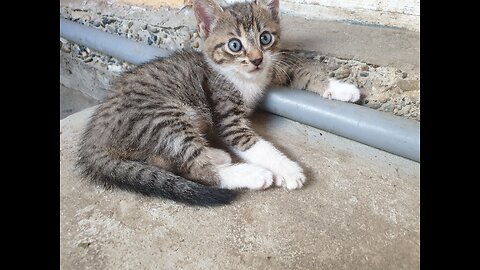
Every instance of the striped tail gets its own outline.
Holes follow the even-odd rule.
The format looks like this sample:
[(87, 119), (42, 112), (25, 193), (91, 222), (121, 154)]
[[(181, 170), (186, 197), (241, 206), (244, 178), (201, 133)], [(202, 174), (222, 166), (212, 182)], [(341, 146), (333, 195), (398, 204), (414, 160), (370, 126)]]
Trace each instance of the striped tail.
[(234, 199), (236, 194), (231, 190), (212, 187), (197, 183), (156, 167), (141, 162), (126, 160), (119, 160), (113, 159), (106, 153), (98, 153), (91, 155), (82, 155), (82, 151), (80, 151), (80, 158), (77, 165), (82, 169), (82, 175), (105, 185), (114, 186), (123, 189), (140, 193), (147, 196), (156, 196), (165, 198), (190, 205), (207, 206), (214, 206), (228, 204)]

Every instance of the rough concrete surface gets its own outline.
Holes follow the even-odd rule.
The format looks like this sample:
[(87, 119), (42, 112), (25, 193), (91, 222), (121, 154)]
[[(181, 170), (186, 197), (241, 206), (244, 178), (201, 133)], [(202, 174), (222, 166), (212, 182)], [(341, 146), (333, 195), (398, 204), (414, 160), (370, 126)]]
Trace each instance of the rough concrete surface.
[(62, 119), (73, 113), (77, 112), (81, 110), (98, 104), (100, 102), (90, 97), (82, 93), (82, 92), (71, 89), (61, 84), (60, 85), (60, 119)]
[(65, 52), (60, 52), (60, 84), (65, 86), (69, 89), (80, 91), (84, 95), (99, 101), (104, 99), (110, 89), (110, 83), (119, 73), (111, 70), (98, 68), (98, 67), (89, 65), (83, 61), (79, 61), (67, 56)]
[(245, 191), (231, 205), (214, 208), (190, 207), (158, 198), (149, 198), (119, 190), (105, 190), (79, 178), (73, 167), (79, 136), (92, 110), (88, 109), (60, 120), (60, 218), (60, 257), (61, 269), (380, 269), (419, 269), (419, 164), (274, 115), (258, 112), (253, 117), (254, 128), (263, 136), (271, 141), (304, 167), (308, 180), (303, 189), (291, 192), (278, 188), (272, 188), (265, 191)]
[(395, 67), (403, 70), (407, 72), (419, 73), (420, 69), (420, 33), (416, 32), (375, 26), (350, 24), (328, 21), (322, 21), (308, 20), (304, 18), (288, 16), (282, 17), (282, 46), (289, 49), (299, 49), (311, 51), (317, 51), (331, 56), (335, 56), (344, 59), (352, 59), (372, 64)]
[[(328, 55), (348, 59), (353, 59), (368, 63), (383, 66), (387, 65), (410, 72), (419, 73), (420, 32), (378, 26), (360, 25), (340, 22), (309, 19), (283, 14), (281, 19), (282, 33), (282, 47), (286, 49), (300, 49), (308, 51), (315, 51)], [(172, 30), (181, 30), (186, 29), (192, 31), (196, 29), (195, 17), (190, 6), (182, 9), (174, 8), (151, 8), (123, 5), (106, 1), (60, 0), (60, 14), (67, 19), (76, 19), (82, 23), (88, 23), (98, 15), (108, 15), (118, 20), (131, 21), (135, 24), (143, 25), (158, 26), (161, 32), (165, 29)], [(174, 40), (175, 36), (167, 32), (167, 36)]]
[[(331, 76), (343, 81), (351, 82), (362, 90), (360, 104), (377, 110), (389, 112), (396, 115), (420, 121), (419, 33), (404, 30), (324, 21), (306, 20), (302, 18), (283, 16), (282, 21), (282, 47), (292, 50), (293, 54), (304, 54), (327, 66)], [(104, 5), (100, 2), (82, 2), (71, 0), (61, 2), (60, 10), (61, 16), (66, 18), (115, 35), (119, 35), (139, 42), (169, 50), (184, 48), (201, 50), (202, 42), (197, 33), (191, 8), (187, 7), (181, 10), (175, 9), (141, 9), (130, 6)], [(80, 91), (99, 100), (107, 93), (109, 81), (116, 75), (135, 66), (125, 62), (60, 38), (60, 63), (61, 83), (72, 89)]]
[[(298, 17), (302, 17), (310, 19), (317, 19), (333, 21), (349, 21), (367, 24), (382, 25), (400, 28), (404, 28), (415, 31), (420, 31), (420, 0), (358, 0), (336, 1), (314, 0), (280, 0), (280, 10), (284, 13)], [(377, 3), (372, 3), (374, 1)]]

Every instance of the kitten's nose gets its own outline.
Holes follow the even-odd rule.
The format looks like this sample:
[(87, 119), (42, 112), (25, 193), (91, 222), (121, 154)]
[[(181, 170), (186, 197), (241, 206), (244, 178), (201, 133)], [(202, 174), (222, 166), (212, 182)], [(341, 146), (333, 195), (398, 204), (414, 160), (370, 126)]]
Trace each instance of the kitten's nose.
[(254, 59), (250, 59), (250, 62), (256, 66), (258, 66), (262, 63), (263, 59), (263, 57), (261, 57)]

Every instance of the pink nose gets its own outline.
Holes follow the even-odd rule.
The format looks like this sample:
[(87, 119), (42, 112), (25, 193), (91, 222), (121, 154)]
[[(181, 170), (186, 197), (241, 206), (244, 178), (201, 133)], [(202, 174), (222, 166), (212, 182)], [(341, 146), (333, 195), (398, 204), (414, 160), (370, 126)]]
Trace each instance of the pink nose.
[(262, 57), (258, 58), (251, 60), (250, 58), (250, 62), (256, 66), (258, 66), (262, 63), (263, 59)]

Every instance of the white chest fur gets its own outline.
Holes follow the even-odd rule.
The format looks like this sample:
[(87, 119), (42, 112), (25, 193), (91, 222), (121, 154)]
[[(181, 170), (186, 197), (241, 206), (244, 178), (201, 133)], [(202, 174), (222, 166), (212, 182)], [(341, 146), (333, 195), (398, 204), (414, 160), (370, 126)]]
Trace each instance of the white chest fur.
[(208, 58), (206, 58), (207, 62), (214, 70), (227, 78), (231, 82), (232, 82), (237, 89), (241, 94), (247, 107), (253, 109), (262, 96), (266, 87), (267, 87), (270, 82), (271, 77), (267, 72), (263, 72), (250, 78), (247, 78), (238, 71), (233, 69), (223, 68), (217, 65), (212, 61)]
[(267, 79), (262, 76), (257, 76), (260, 77), (250, 80), (245, 79), (240, 77), (240, 75), (235, 76), (234, 74), (230, 74), (228, 77), (231, 82), (236, 86), (237, 90), (241, 93), (245, 103), (249, 108), (254, 108), (257, 103), (261, 98), (264, 92), (264, 90), (267, 85)]

